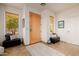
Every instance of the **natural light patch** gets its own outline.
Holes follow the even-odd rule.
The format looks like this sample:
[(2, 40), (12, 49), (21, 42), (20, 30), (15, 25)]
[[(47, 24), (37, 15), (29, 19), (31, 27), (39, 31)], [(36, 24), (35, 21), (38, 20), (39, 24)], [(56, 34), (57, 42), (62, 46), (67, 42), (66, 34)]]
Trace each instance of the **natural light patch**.
[(18, 15), (17, 14), (13, 14), (13, 13), (6, 12), (6, 32), (9, 33), (16, 34), (18, 31)]
[(52, 16), (50, 16), (50, 32), (54, 32), (54, 17)]
[(59, 51), (47, 46), (48, 45), (46, 45), (42, 43), (37, 43), (32, 45), (26, 46), (26, 49), (30, 52), (32, 56), (64, 56), (64, 54)]

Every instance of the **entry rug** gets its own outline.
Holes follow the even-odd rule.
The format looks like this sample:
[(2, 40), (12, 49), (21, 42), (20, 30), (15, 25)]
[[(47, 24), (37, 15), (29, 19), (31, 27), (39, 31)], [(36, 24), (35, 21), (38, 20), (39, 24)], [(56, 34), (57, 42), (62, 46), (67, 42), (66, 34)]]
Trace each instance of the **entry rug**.
[(33, 57), (34, 56), (64, 56), (64, 54), (50, 47), (49, 47), (42, 43), (38, 43), (28, 46), (26, 46), (26, 47)]

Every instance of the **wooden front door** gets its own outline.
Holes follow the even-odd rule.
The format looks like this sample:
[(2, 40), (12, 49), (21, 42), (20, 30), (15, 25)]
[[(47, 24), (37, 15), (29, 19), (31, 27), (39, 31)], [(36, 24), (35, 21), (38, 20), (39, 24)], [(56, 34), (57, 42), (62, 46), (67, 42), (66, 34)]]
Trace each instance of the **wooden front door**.
[(41, 41), (41, 37), (40, 32), (41, 28), (40, 30), (41, 20), (41, 16), (38, 14), (30, 12), (30, 44), (36, 43)]

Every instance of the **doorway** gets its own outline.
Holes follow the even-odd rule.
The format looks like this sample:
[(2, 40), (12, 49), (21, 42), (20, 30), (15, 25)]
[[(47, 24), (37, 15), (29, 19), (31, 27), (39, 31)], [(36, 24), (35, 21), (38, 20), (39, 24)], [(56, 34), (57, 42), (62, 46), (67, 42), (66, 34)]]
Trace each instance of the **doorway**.
[(30, 44), (33, 44), (41, 41), (41, 33), (40, 35), (41, 31), (41, 26), (40, 28), (41, 24), (41, 16), (38, 14), (31, 12), (29, 13), (30, 17)]

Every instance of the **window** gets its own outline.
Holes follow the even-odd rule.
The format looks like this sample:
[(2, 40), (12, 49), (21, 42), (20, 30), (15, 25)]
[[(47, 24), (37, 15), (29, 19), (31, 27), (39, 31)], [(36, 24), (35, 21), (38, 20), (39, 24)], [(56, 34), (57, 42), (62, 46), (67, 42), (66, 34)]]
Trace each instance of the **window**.
[(6, 12), (6, 32), (14, 35), (18, 34), (18, 19), (19, 19), (17, 14), (12, 13), (8, 12)]
[(52, 16), (50, 16), (50, 32), (54, 32), (54, 17)]

